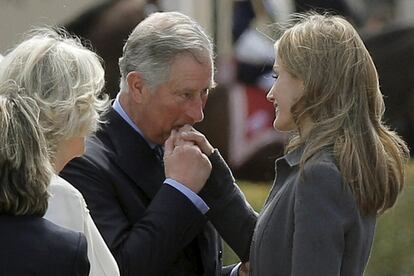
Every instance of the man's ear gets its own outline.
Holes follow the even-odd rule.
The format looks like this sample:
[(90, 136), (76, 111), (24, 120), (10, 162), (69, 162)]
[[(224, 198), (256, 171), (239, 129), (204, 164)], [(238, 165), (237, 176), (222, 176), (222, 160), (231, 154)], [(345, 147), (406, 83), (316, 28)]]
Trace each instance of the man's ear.
[(144, 81), (141, 74), (138, 72), (134, 71), (127, 73), (126, 79), (128, 86), (128, 92), (136, 103), (138, 103), (142, 102), (143, 98), (144, 88)]

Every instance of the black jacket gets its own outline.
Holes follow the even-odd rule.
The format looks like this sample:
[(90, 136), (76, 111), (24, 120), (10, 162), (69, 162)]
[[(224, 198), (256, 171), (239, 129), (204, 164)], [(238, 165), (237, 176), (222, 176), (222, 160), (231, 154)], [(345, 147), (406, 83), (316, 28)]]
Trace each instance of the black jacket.
[(56, 225), (41, 217), (29, 216), (10, 216), (0, 215), (0, 275), (27, 276), (84, 276), (89, 275), (89, 262), (87, 256), (87, 243), (85, 237), (80, 233), (71, 231)]
[[(212, 155), (217, 168), (210, 178), (209, 184), (199, 193), (211, 209), (206, 215), (201, 214), (191, 201), (173, 187), (163, 184), (165, 178), (163, 168), (145, 140), (122, 119), (117, 112), (112, 109), (107, 116), (107, 122), (96, 135), (87, 140), (86, 154), (69, 162), (61, 175), (76, 187), (84, 196), (96, 224), (118, 263), (122, 275), (207, 275), (221, 275), (222, 257), (221, 239), (216, 230), (217, 229), (239, 256), (244, 260), (248, 259), (250, 242), (256, 220), (256, 216), (233, 181), (232, 176), (218, 152)], [(215, 173), (220, 181), (212, 180)]]

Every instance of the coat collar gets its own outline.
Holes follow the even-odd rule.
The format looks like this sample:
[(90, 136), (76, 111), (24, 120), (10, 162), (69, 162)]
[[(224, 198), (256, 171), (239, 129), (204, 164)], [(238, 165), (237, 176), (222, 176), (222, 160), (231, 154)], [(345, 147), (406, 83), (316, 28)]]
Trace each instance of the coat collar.
[(284, 156), (278, 159), (279, 160), (285, 160), (287, 164), (291, 167), (296, 166), (300, 163), (300, 160), (303, 154), (305, 147), (305, 145), (302, 145), (297, 148), (289, 152)]
[[(297, 166), (300, 162), (304, 152), (307, 145), (303, 144), (304, 145), (301, 145), (295, 149), (289, 152), (284, 156), (278, 159), (279, 160), (284, 159), (287, 164), (291, 167)], [(333, 154), (332, 150), (328, 148), (325, 148), (314, 154), (314, 156), (310, 158), (313, 159), (314, 157), (318, 157), (318, 160), (327, 160), (327, 161), (336, 163)]]

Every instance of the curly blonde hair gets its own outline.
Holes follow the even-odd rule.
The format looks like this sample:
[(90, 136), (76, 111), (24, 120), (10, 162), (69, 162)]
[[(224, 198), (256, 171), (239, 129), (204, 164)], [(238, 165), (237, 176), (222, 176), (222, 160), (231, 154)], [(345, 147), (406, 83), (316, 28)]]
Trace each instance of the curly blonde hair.
[(45, 131), (50, 157), (54, 161), (58, 145), (62, 140), (87, 135), (95, 131), (99, 123), (99, 114), (106, 110), (109, 104), (107, 95), (101, 95), (104, 84), (104, 70), (101, 64), (101, 59), (93, 52), (82, 45), (80, 40), (67, 34), (63, 29), (39, 28), (32, 31), (27, 39), (6, 55), (0, 65), (0, 83), (9, 79), (13, 80), (22, 88), (20, 92), (33, 97), (40, 108), (40, 123)]

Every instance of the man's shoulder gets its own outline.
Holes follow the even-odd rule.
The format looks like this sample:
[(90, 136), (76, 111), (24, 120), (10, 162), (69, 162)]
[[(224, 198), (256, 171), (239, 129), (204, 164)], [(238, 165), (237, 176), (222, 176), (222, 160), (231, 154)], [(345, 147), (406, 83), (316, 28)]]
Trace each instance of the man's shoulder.
[(105, 122), (101, 124), (99, 130), (94, 134), (87, 138), (85, 152), (83, 157), (87, 159), (96, 159), (101, 160), (106, 157), (114, 157), (118, 155), (122, 158), (125, 158), (125, 153), (135, 149), (140, 149), (148, 147), (144, 139), (123, 120), (116, 111), (112, 110), (104, 118)]
[(92, 158), (97, 155), (107, 155), (113, 153), (115, 149), (114, 150), (114, 145), (112, 139), (104, 129), (99, 130), (96, 134), (95, 134), (87, 138), (85, 145), (85, 153), (81, 156), (85, 157)]
[(103, 179), (107, 178), (106, 171), (112, 171), (113, 165), (111, 164), (116, 164), (116, 157), (111, 143), (105, 141), (95, 134), (92, 136), (87, 138), (85, 145), (85, 151), (83, 155), (75, 158), (68, 162), (64, 168), (59, 174), (61, 177), (79, 190), (79, 183), (90, 184), (92, 180)]

